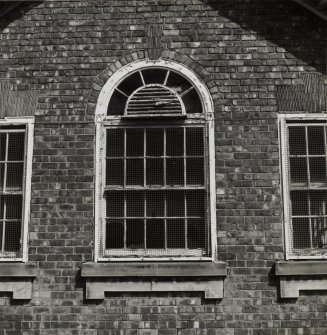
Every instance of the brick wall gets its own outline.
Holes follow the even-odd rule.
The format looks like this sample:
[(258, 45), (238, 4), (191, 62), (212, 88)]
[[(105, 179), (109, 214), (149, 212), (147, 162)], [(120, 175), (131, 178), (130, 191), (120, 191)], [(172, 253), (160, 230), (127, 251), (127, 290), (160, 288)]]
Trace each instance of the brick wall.
[[(29, 301), (12, 301), (9, 294), (0, 293), (0, 335), (26, 334), (37, 335), (73, 334), (80, 335), (245, 335), (300, 335), (327, 334), (327, 296), (326, 292), (303, 293), (298, 300), (279, 300), (278, 295), (278, 282), (272, 269), (275, 261), (284, 258), (282, 232), (277, 122), (276, 85), (298, 83), (301, 73), (312, 72), (325, 73), (325, 27), (323, 22), (291, 1), (259, 0), (233, 0), (211, 1), (200, 0), (90, 1), (59, 1), (27, 2), (0, 20), (0, 81), (6, 81), (12, 90), (38, 91), (39, 98), (35, 116), (35, 140), (33, 164), (31, 218), (29, 229), (29, 261), (38, 263), (38, 273), (33, 286), (33, 298)], [(187, 57), (202, 76), (206, 72), (215, 83), (211, 88), (216, 104), (215, 112), (218, 243), (219, 260), (228, 262), (228, 276), (225, 282), (225, 298), (217, 301), (205, 300), (200, 293), (130, 293), (108, 295), (104, 301), (84, 301), (84, 282), (80, 276), (81, 263), (93, 260), (94, 142), (94, 108), (103, 75), (120, 59), (136, 53), (139, 58), (146, 57), (149, 43), (148, 28), (155, 24), (162, 25), (161, 47), (164, 56)]]

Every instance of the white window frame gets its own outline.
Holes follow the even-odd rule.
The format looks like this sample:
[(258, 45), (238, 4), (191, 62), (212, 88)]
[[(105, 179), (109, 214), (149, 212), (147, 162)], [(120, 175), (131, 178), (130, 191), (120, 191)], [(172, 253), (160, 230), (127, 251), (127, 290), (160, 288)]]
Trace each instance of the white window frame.
[[(108, 261), (188, 261), (194, 260), (199, 261), (216, 261), (217, 251), (216, 212), (215, 173), (215, 159), (213, 103), (209, 92), (207, 88), (193, 71), (182, 65), (172, 61), (158, 60), (140, 60), (124, 66), (112, 75), (103, 87), (99, 95), (96, 107), (95, 119), (96, 129), (95, 154), (95, 171), (96, 175), (95, 182), (95, 204), (94, 208), (95, 226), (95, 262)], [(154, 67), (174, 70), (187, 78), (193, 85), (196, 89), (202, 102), (203, 114), (199, 116), (199, 121), (206, 122), (208, 131), (208, 163), (209, 169), (210, 215), (209, 219), (211, 238), (211, 257), (163, 257), (139, 258), (135, 257), (117, 258), (103, 257), (101, 246), (101, 237), (103, 234), (102, 228), (104, 225), (103, 195), (105, 171), (104, 172), (103, 156), (106, 126), (112, 125), (114, 121), (121, 118), (121, 116), (107, 116), (107, 108), (115, 87), (131, 73), (147, 67)]]
[(27, 127), (25, 132), (26, 136), (24, 162), (23, 188), (22, 225), (22, 235), (23, 241), (22, 246), (22, 257), (18, 258), (10, 258), (2, 257), (0, 252), (0, 262), (27, 262), (28, 258), (28, 229), (30, 217), (31, 186), (32, 164), (33, 157), (34, 127), (34, 117), (6, 117), (0, 121), (0, 126), (19, 126), (23, 125)]
[(324, 255), (294, 255), (290, 254), (292, 245), (291, 237), (292, 233), (291, 226), (291, 214), (290, 191), (289, 169), (288, 159), (289, 155), (288, 148), (287, 125), (287, 121), (307, 121), (308, 124), (311, 121), (323, 121), (327, 122), (327, 115), (320, 113), (315, 114), (311, 113), (301, 114), (286, 114), (279, 114), (278, 117), (279, 124), (280, 152), (281, 190), (283, 206), (284, 239), (285, 255), (285, 260), (300, 259), (327, 259), (327, 253)]

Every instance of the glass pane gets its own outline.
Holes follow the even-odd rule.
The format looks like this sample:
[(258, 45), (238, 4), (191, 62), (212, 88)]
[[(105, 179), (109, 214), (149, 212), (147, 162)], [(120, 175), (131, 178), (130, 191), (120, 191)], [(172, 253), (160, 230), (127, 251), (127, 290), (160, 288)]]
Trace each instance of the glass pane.
[(170, 248), (185, 248), (185, 221), (182, 219), (170, 219), (168, 220), (167, 221), (167, 247)]
[(324, 218), (313, 218), (311, 219), (312, 239), (312, 244), (313, 248), (318, 248), (322, 249), (323, 248), (325, 249), (327, 245), (327, 228), (326, 219)]
[(121, 93), (116, 90), (115, 90), (111, 98), (108, 106), (107, 115), (124, 115), (124, 111), (127, 100), (127, 97)]
[(164, 217), (164, 210), (165, 204), (164, 197), (164, 193), (157, 191), (150, 191), (152, 192), (147, 192), (146, 197), (146, 207), (147, 217), (154, 217), (152, 218), (159, 217)]
[(206, 242), (205, 224), (203, 220), (193, 219), (188, 219), (187, 224), (187, 238), (188, 248), (191, 249), (201, 248), (205, 248)]
[(124, 183), (124, 160), (122, 159), (107, 159), (106, 172), (106, 185), (115, 185), (122, 186)]
[(296, 249), (300, 249), (311, 248), (310, 235), (309, 219), (307, 218), (293, 218), (292, 220), (293, 236), (293, 247)]
[(311, 215), (321, 215), (319, 216), (326, 215), (327, 213), (327, 192), (325, 191), (317, 191), (319, 190), (310, 192), (310, 199)]
[(23, 185), (23, 169), (24, 163), (7, 163), (7, 180), (6, 189), (9, 190), (21, 190)]
[(1, 195), (0, 196), (0, 220), (1, 220), (5, 219), (4, 214), (4, 210), (5, 196)]
[(324, 157), (310, 157), (309, 160), (310, 175), (310, 179), (312, 183), (316, 182), (325, 183), (326, 181), (326, 158)]
[(144, 192), (132, 191), (126, 194), (127, 218), (128, 217), (144, 217)]
[(0, 189), (2, 192), (4, 185), (4, 175), (5, 167), (5, 163), (0, 163)]
[(179, 216), (184, 217), (185, 215), (185, 211), (184, 192), (182, 191), (172, 191), (167, 193), (167, 216), (170, 217), (174, 217)]
[(5, 197), (6, 207), (6, 219), (10, 220), (13, 219), (21, 220), (22, 218), (22, 195), (9, 195)]
[(144, 249), (145, 245), (144, 244), (144, 220), (138, 219), (129, 219), (127, 220), (126, 221), (126, 248), (131, 249)]
[(126, 132), (127, 145), (126, 146), (126, 156), (130, 156), (134, 157), (139, 156), (144, 156), (144, 129), (140, 128), (136, 128), (138, 129), (127, 129)]
[(290, 161), (290, 172), (291, 182), (296, 183), (306, 183), (308, 182), (307, 175), (307, 165), (306, 158), (292, 158), (291, 156)]
[(0, 136), (0, 161), (5, 161), (6, 155), (6, 135), (5, 133), (1, 133)]
[(9, 134), (8, 155), (8, 161), (24, 161), (24, 157), (25, 139), (25, 133), (11, 133)]
[(142, 86), (144, 86), (143, 85), (139, 72), (135, 72), (135, 73), (126, 78), (118, 87), (118, 89), (125, 93), (125, 94), (129, 96), (132, 93), (138, 88)]
[(146, 223), (146, 248), (149, 249), (160, 249), (165, 248), (165, 225), (164, 220), (157, 219), (153, 219), (151, 220), (147, 220)]
[(3, 224), (4, 223), (0, 222), (0, 251), (2, 251), (2, 247), (3, 233)]
[(145, 84), (155, 84), (153, 83), (159, 84), (163, 84), (167, 73), (167, 70), (161, 69), (146, 69), (142, 71), (143, 79), (144, 77)]
[(166, 181), (167, 185), (184, 185), (184, 162), (183, 158), (167, 158), (166, 163)]
[(305, 131), (305, 127), (289, 127), (289, 151), (290, 155), (306, 155), (306, 142)]
[(164, 181), (164, 162), (162, 158), (156, 159), (148, 158), (146, 161), (146, 184), (149, 185), (163, 185)]
[(187, 179), (186, 183), (189, 185), (203, 185), (204, 183), (204, 162), (202, 158), (187, 158), (186, 161), (186, 179)]
[(204, 154), (204, 145), (203, 128), (186, 128), (186, 155), (189, 156), (196, 155), (203, 156)]
[(106, 153), (107, 157), (123, 157), (124, 155), (124, 130), (122, 129), (108, 129), (107, 132), (107, 144)]
[(184, 154), (184, 128), (169, 128), (171, 129), (166, 129), (166, 155), (169, 156), (183, 156)]
[(198, 94), (194, 88), (193, 89), (186, 93), (182, 98), (185, 108), (186, 114), (198, 113), (202, 113), (202, 106), (201, 101)]
[(183, 93), (185, 91), (192, 86), (191, 85), (185, 78), (178, 74), (172, 71), (170, 71), (167, 82), (167, 86), (171, 88), (177, 92), (179, 94)]
[(124, 221), (122, 220), (106, 220), (106, 249), (120, 249), (124, 248)]
[(164, 142), (164, 129), (162, 128), (151, 128), (146, 130), (146, 156), (163, 156)]
[(308, 200), (308, 192), (306, 191), (291, 191), (291, 197), (292, 215), (294, 216), (305, 215), (309, 215)]
[(126, 184), (129, 185), (136, 185), (143, 186), (144, 184), (144, 174), (143, 159), (127, 159), (126, 162)]
[(8, 252), (15, 252), (20, 250), (21, 229), (21, 223), (19, 222), (7, 222), (5, 225), (5, 241), (4, 250)]
[(324, 136), (325, 138), (324, 131), (324, 127), (322, 126), (309, 126), (308, 129), (308, 145), (309, 155), (325, 155), (325, 145)]
[(124, 196), (123, 192), (110, 192), (106, 193), (106, 213), (107, 217), (124, 217)]
[(187, 217), (194, 216), (204, 217), (205, 213), (205, 192), (203, 191), (189, 191), (186, 193), (187, 209)]

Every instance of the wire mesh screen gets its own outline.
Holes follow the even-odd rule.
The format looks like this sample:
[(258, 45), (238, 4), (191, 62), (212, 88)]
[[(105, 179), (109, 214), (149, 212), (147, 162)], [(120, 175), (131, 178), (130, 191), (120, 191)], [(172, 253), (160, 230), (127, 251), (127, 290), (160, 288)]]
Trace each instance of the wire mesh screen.
[(0, 128), (0, 258), (16, 258), (21, 257), (22, 229), (23, 195), (24, 162), (25, 148), (25, 133), (24, 129), (19, 129), (7, 127), (8, 128)]
[(327, 194), (326, 161), (326, 125), (320, 124), (288, 124), (288, 131), (289, 176), (291, 212), (291, 222), (289, 230), (291, 245), (290, 252), (292, 256), (308, 256), (323, 255), (327, 253), (327, 224), (326, 220), (327, 216), (326, 206)]
[(208, 224), (206, 209), (207, 198), (205, 146), (205, 127), (170, 127), (148, 128), (119, 128), (107, 129), (105, 202), (106, 201), (104, 254), (113, 257), (141, 256), (143, 257), (186, 256), (201, 257), (210, 255), (210, 231)]

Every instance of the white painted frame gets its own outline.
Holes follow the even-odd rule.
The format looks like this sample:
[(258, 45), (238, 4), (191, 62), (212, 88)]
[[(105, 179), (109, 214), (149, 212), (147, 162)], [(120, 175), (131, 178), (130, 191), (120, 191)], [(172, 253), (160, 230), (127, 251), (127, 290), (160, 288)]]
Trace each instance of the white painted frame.
[(0, 256), (0, 261), (11, 262), (27, 262), (28, 258), (28, 229), (30, 217), (31, 188), (32, 164), (33, 157), (34, 129), (34, 117), (7, 117), (3, 120), (0, 120), (0, 126), (13, 126), (26, 125), (26, 139), (25, 148), (24, 165), (23, 188), (23, 206), (22, 210), (23, 214), (22, 221), (22, 236), (23, 240), (22, 249), (22, 258), (5, 258)]
[[(110, 77), (101, 90), (97, 102), (95, 114), (96, 135), (95, 148), (95, 204), (94, 208), (95, 228), (95, 233), (94, 238), (95, 243), (94, 262), (109, 261), (213, 261), (217, 260), (216, 205), (215, 168), (214, 124), (214, 110), (212, 98), (207, 87), (195, 73), (184, 65), (172, 61), (164, 60), (147, 60), (139, 60), (122, 67)], [(133, 72), (151, 67), (169, 70), (174, 70), (189, 80), (197, 91), (202, 102), (203, 114), (198, 117), (207, 123), (208, 131), (208, 151), (209, 181), (210, 203), (209, 207), (210, 217), (209, 216), (211, 231), (211, 257), (173, 257), (139, 258), (132, 257), (120, 258), (114, 258), (102, 257), (101, 251), (102, 249), (102, 241), (101, 237), (104, 233), (104, 222), (103, 190), (104, 188), (103, 181), (105, 177), (105, 169), (103, 156), (104, 152), (105, 127), (111, 124), (114, 124), (122, 118), (121, 116), (107, 116), (107, 108), (110, 100), (115, 88), (129, 75)], [(197, 118), (189, 117), (190, 120)]]
[(288, 160), (289, 154), (288, 149), (287, 126), (287, 121), (306, 121), (310, 124), (310, 120), (321, 121), (327, 121), (327, 115), (320, 113), (315, 114), (311, 113), (301, 114), (295, 113), (297, 114), (279, 114), (278, 117), (279, 126), (280, 150), (280, 160), (281, 182), (281, 191), (283, 206), (284, 239), (285, 257), (286, 260), (297, 259), (327, 259), (327, 255), (308, 256), (304, 256), (298, 255), (299, 256), (290, 255), (289, 253), (291, 246), (290, 236), (291, 234), (291, 212), (289, 194), (290, 187), (289, 182), (289, 167)]

